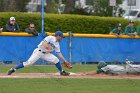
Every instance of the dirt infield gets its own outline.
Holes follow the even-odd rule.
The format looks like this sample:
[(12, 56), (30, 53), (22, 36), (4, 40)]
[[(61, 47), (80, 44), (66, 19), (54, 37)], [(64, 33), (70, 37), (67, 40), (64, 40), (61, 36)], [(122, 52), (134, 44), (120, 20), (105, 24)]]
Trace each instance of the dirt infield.
[(72, 73), (71, 71), (70, 76), (60, 76), (59, 73), (15, 73), (11, 75), (7, 75), (3, 73), (0, 74), (0, 78), (86, 78), (101, 79), (140, 79), (140, 75), (111, 75), (101, 74), (97, 74), (93, 71), (94, 72), (86, 72)]

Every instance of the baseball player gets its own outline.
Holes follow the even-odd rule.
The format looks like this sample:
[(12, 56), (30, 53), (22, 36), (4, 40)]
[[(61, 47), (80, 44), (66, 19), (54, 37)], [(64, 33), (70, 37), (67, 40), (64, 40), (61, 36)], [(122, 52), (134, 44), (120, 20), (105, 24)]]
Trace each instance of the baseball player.
[(123, 35), (122, 25), (123, 24), (119, 23), (116, 28), (115, 28), (108, 34), (119, 36), (119, 35)]
[(125, 27), (125, 34), (131, 36), (136, 36), (137, 34), (137, 32), (134, 26), (134, 22), (132, 21), (131, 21), (127, 24), (129, 25)]
[(136, 65), (131, 63), (131, 62), (128, 61), (126, 67), (126, 73), (129, 74), (140, 74), (140, 65)]
[(120, 65), (106, 65), (108, 64), (104, 62), (100, 62), (97, 67), (97, 71), (95, 72), (100, 73), (113, 74), (125, 74), (126, 72), (125, 67)]
[(103, 62), (99, 62), (99, 64), (97, 66), (97, 71), (95, 72), (100, 73), (113, 74), (140, 74), (140, 65), (131, 64), (131, 61), (126, 61), (126, 66), (116, 65), (107, 65), (107, 63)]
[(42, 40), (38, 46), (33, 52), (31, 56), (27, 61), (20, 64), (12, 68), (8, 71), (8, 75), (10, 75), (16, 71), (17, 70), (21, 68), (23, 68), (31, 65), (36, 62), (39, 58), (41, 58), (47, 61), (52, 62), (55, 64), (58, 69), (60, 73), (60, 75), (67, 76), (71, 74), (68, 72), (66, 72), (63, 70), (58, 58), (51, 53), (55, 50), (56, 54), (64, 61), (62, 62), (67, 62), (63, 56), (60, 51), (60, 47), (59, 43), (63, 38), (63, 33), (60, 31), (56, 31), (55, 34), (55, 36), (48, 36)]

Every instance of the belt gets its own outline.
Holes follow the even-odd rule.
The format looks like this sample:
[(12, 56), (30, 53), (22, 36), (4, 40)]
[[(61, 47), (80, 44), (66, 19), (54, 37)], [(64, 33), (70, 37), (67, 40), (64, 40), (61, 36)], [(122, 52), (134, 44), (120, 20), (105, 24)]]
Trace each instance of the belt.
[(46, 52), (41, 51), (43, 50), (38, 50), (41, 52), (45, 54)]

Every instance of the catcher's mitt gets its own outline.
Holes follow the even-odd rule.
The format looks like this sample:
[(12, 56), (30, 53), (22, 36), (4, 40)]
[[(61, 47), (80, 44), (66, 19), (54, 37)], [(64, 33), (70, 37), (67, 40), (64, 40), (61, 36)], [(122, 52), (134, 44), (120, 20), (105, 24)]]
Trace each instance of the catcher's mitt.
[(73, 68), (72, 67), (72, 66), (69, 62), (65, 61), (63, 62), (63, 66), (69, 69)]

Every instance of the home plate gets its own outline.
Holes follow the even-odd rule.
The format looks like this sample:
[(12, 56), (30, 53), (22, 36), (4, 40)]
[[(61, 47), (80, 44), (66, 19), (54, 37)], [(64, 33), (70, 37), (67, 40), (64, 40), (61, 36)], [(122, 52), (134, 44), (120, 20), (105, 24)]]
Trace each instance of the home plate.
[[(69, 72), (71, 76), (72, 75), (79, 75), (77, 73)], [(60, 73), (58, 72), (56, 73), (53, 74), (55, 75), (60, 75)]]

